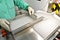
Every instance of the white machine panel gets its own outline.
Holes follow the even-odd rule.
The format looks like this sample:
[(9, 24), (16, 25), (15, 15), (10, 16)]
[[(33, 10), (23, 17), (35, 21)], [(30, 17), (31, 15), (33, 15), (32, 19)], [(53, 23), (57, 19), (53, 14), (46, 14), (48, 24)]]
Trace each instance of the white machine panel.
[(46, 11), (47, 11), (49, 2), (51, 0), (39, 0), (41, 1), (37, 0), (25, 0), (29, 5), (30, 3), (30, 6), (34, 8), (35, 11), (39, 10)]
[(41, 13), (36, 13), (37, 16), (42, 16), (46, 18), (42, 21), (38, 23), (33, 26), (36, 32), (37, 32), (45, 39), (52, 35), (55, 30), (56, 32), (56, 30), (59, 26), (59, 20), (57, 19), (52, 15), (47, 14), (43, 12), (39, 12)]

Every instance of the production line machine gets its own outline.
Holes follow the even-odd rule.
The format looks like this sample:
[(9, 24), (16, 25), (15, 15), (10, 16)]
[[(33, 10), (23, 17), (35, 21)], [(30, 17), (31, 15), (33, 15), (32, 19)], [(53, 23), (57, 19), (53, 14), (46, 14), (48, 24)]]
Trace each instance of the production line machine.
[[(33, 15), (29, 16), (24, 14), (24, 15), (16, 17), (15, 19), (11, 20), (10, 24), (11, 28), (10, 26), (12, 32), (15, 39), (16, 40), (52, 40), (56, 37), (52, 34), (55, 34), (60, 27), (60, 20), (58, 16), (52, 13), (53, 14), (41, 11), (39, 11), (37, 12)], [(53, 38), (53, 36), (54, 36), (54, 37)]]
[[(17, 16), (17, 17), (10, 21), (10, 28), (11, 28), (12, 36), (9, 34), (9, 39), (7, 39), (7, 40), (57, 40), (60, 39), (60, 17), (53, 13), (47, 13), (47, 10), (48, 10), (48, 4), (49, 4), (50, 0), (29, 0), (27, 1), (27, 0), (24, 0), (31, 5), (30, 6), (32, 6), (34, 8), (35, 12), (34, 14), (30, 16), (30, 15), (23, 13), (22, 15)], [(3, 38), (0, 32), (0, 40), (6, 40), (6, 38)], [(38, 12), (37, 10), (39, 10)], [(12, 36), (14, 37), (12, 38)], [(43, 10), (41, 11), (41, 10)], [(31, 3), (32, 3), (32, 4)], [(17, 11), (18, 11), (18, 10)], [(13, 38), (14, 38), (14, 39)]]

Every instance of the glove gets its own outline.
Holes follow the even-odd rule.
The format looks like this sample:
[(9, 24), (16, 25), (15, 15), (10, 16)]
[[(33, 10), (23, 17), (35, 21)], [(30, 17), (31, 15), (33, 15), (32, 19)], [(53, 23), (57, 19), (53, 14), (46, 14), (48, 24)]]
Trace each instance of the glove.
[(28, 7), (28, 9), (29, 15), (35, 14), (34, 13), (34, 9), (33, 9), (30, 7)]
[(0, 19), (0, 23), (1, 27), (8, 31), (10, 31), (9, 24), (9, 22), (8, 21), (4, 19)]

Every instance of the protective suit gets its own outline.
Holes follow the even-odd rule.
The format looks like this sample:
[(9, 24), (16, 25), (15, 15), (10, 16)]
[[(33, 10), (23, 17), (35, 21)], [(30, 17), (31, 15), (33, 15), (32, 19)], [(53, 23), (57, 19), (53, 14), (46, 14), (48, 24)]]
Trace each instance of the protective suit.
[(23, 1), (25, 0), (0, 0), (0, 19), (3, 18), (8, 20), (12, 19), (16, 16), (15, 7), (14, 6), (16, 5), (20, 8), (26, 10), (27, 10), (27, 9), (29, 5), (28, 4)]
[[(10, 31), (9, 28), (9, 24), (8, 26), (9, 22), (6, 20), (10, 20), (14, 18), (15, 18), (16, 14), (15, 7), (15, 5), (19, 7), (18, 8), (25, 10), (29, 10), (27, 11), (31, 14), (30, 15), (35, 12), (34, 11), (30, 6), (29, 8), (29, 5), (25, 2), (23, 1), (25, 0), (0, 0), (0, 26), (1, 26), (7, 30)], [(32, 11), (32, 12), (31, 13), (31, 11)]]

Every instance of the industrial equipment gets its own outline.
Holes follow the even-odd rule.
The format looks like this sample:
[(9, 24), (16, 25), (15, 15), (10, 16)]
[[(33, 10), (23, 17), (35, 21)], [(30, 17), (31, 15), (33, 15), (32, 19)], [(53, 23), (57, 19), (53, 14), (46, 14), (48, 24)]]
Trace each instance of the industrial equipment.
[[(18, 17), (18, 18), (15, 19), (17, 20), (11, 21), (11, 26), (10, 24), (12, 32), (16, 40), (36, 40), (40, 40), (41, 37), (43, 40), (49, 40), (50, 37), (57, 31), (60, 26), (60, 19), (58, 18), (53, 14), (41, 11), (40, 12), (36, 12), (34, 15), (36, 16), (36, 19), (33, 19), (33, 18), (26, 15), (25, 16), (21, 16), (21, 18)], [(28, 30), (32, 30), (30, 29), (35, 30), (31, 32), (31, 31)], [(35, 37), (37, 36), (38, 33), (39, 37)], [(37, 34), (35, 34), (36, 32)], [(35, 31), (35, 32), (34, 33), (34, 31)], [(33, 35), (34, 35), (34, 36), (33, 37)], [(31, 37), (32, 37), (32, 38), (31, 39)], [(40, 39), (38, 39), (38, 38), (39, 38)]]
[[(30, 16), (26, 14), (23, 14), (18, 16), (12, 20), (10, 20), (10, 24), (11, 32), (13, 33), (12, 36), (13, 36), (15, 40), (54, 40), (58, 34), (56, 34), (57, 31), (60, 27), (60, 16), (59, 18), (56, 14), (52, 13), (48, 13), (46, 12), (48, 8), (48, 4), (50, 0), (27, 0), (29, 1), (25, 0), (26, 2), (30, 4), (35, 10), (35, 14)], [(0, 34), (0, 40), (4, 40), (6, 39), (2, 37), (1, 32)], [(31, 4), (31, 3), (32, 3), (33, 4)], [(40, 11), (37, 11), (38, 10)], [(42, 10), (42, 11), (41, 12), (41, 10)], [(10, 35), (9, 34), (9, 36), (10, 36)], [(10, 40), (11, 40), (11, 39), (10, 38)]]

